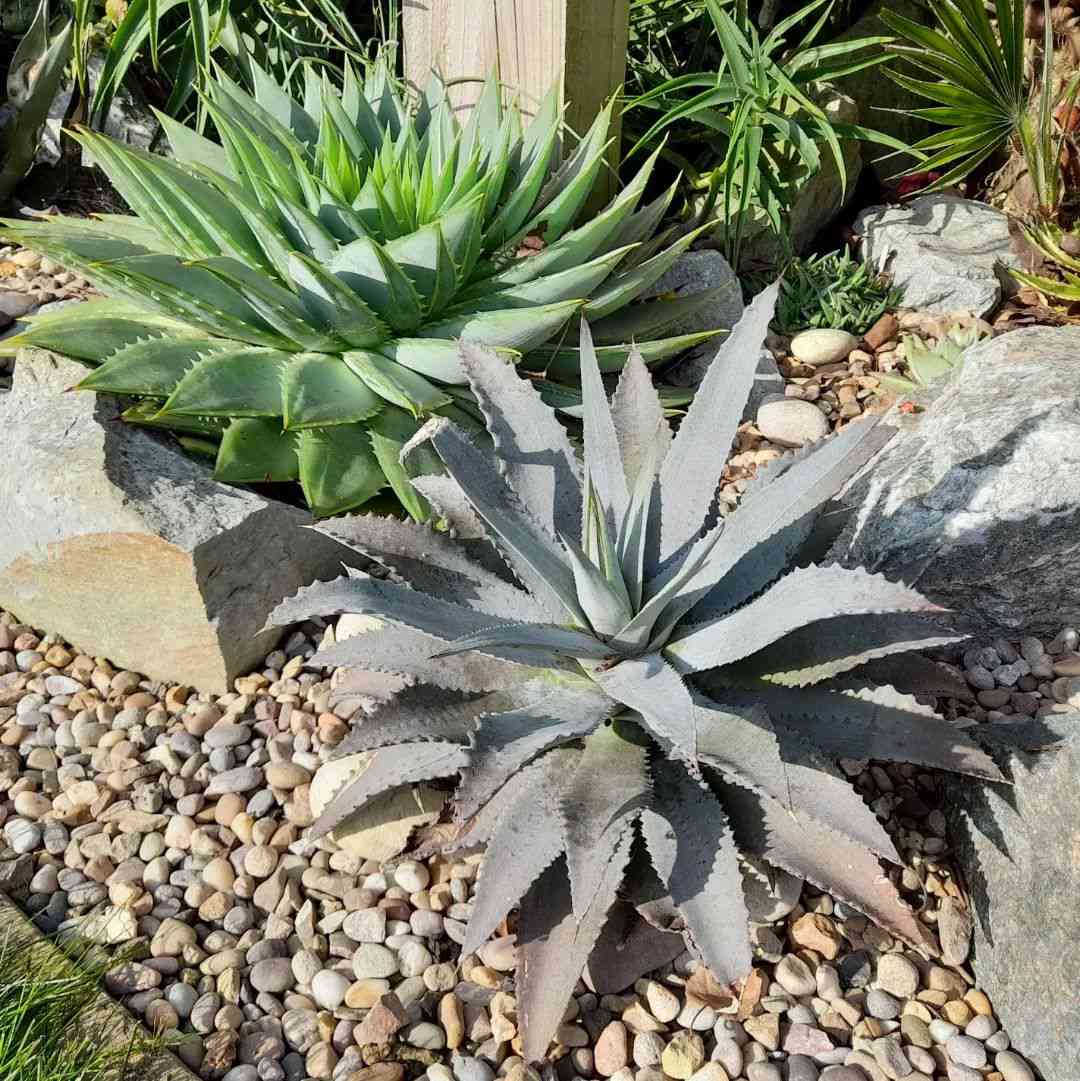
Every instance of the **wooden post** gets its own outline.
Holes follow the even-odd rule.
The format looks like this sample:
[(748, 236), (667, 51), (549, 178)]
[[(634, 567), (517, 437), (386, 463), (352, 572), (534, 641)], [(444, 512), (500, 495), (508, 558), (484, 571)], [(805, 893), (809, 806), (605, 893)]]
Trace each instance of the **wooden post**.
[[(434, 70), (447, 80), (470, 80), (454, 87), (450, 93), (456, 107), (466, 110), (476, 101), (484, 78), (494, 70), (511, 92), (518, 93), (524, 113), (532, 113), (552, 85), (560, 85), (570, 129), (582, 135), (607, 99), (621, 88), (625, 73), (630, 0), (405, 0), (403, 15), (404, 60), (406, 79), (415, 89), (422, 90)], [(616, 117), (610, 133), (614, 140), (608, 157), (613, 166), (618, 162), (619, 123)], [(613, 186), (614, 175), (608, 174), (609, 188)]]

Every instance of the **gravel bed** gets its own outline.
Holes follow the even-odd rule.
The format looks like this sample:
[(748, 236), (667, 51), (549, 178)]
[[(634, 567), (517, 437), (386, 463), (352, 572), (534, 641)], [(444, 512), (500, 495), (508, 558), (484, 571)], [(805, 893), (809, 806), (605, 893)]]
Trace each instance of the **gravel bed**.
[[(334, 629), (309, 623), (266, 658), (264, 669), (236, 681), (236, 692), (215, 698), (150, 681), (83, 654), (0, 613), (0, 888), (26, 891), (25, 908), (48, 930), (74, 929), (126, 953), (108, 977), (108, 989), (151, 1027), (183, 1034), (178, 1053), (203, 1078), (233, 1081), (396, 1081), (426, 1073), (430, 1081), (490, 1081), (495, 1075), (523, 1080), (536, 1074), (520, 1060), (513, 976), (514, 940), (508, 925), (475, 956), (459, 956), (480, 857), (380, 865), (305, 839), (312, 774), (344, 735), (350, 720), (328, 711), (329, 674), (304, 670), (303, 661)], [(596, 995), (580, 984), (545, 1071), (563, 1079), (603, 1077), (626, 1081), (895, 1081), (1030, 1081), (1034, 1077), (965, 967), (971, 927), (964, 895), (950, 868), (937, 777), (912, 767), (844, 761), (842, 766), (891, 831), (906, 865), (891, 872), (943, 945), (940, 960), (925, 959), (834, 898), (782, 877), (755, 902), (757, 965), (736, 996), (716, 988), (688, 953), (618, 995)], [(1076, 632), (1067, 628), (1051, 643), (993, 643), (960, 659), (972, 685), (1024, 656), (1054, 686), (1080, 663)], [(941, 704), (975, 722), (999, 720), (974, 697)]]

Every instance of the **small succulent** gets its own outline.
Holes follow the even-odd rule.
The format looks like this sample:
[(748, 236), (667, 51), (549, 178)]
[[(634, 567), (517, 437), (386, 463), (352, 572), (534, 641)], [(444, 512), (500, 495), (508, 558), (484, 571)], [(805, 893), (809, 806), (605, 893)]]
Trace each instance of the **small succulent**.
[[(303, 103), (295, 101), (255, 67), (253, 97), (222, 76), (209, 82), (204, 106), (222, 140), (221, 146), (161, 114), (175, 160), (154, 156), (85, 130), (78, 136), (137, 215), (8, 223), (5, 235), (81, 272), (110, 298), (41, 317), (3, 349), (37, 344), (96, 366), (79, 387), (138, 399), (124, 415), (130, 421), (172, 428), (211, 446), (218, 478), (232, 483), (299, 481), (309, 505), (319, 517), (361, 506), (388, 484), (417, 518), (428, 512), (399, 465), (399, 450), (428, 416), (439, 412), (482, 432), (458, 357), (457, 338), (489, 345), (546, 377), (539, 385), (560, 409), (580, 407), (580, 392), (557, 381), (577, 374), (577, 353), (560, 336), (583, 313), (593, 321), (604, 369), (618, 370), (633, 338), (650, 362), (662, 361), (711, 335), (673, 333), (691, 310), (708, 305), (716, 293), (635, 303), (694, 240), (695, 229), (654, 235), (675, 190), (639, 207), (656, 155), (606, 207), (573, 227), (603, 164), (612, 105), (608, 105), (562, 164), (561, 111), (554, 91), (524, 129), (517, 107), (503, 107), (499, 83), (491, 79), (466, 125), (457, 121), (443, 83), (435, 82), (414, 112), (404, 104), (383, 61), (361, 80), (349, 70), (341, 91), (310, 70)], [(527, 237), (532, 255), (515, 257)]]
[(907, 377), (891, 373), (880, 373), (878, 377), (881, 383), (889, 389), (903, 393), (926, 387), (947, 375), (959, 364), (966, 349), (986, 336), (986, 332), (975, 323), (967, 327), (953, 327), (933, 345), (915, 335), (903, 335), (902, 342), (907, 371)]
[(815, 257), (794, 259), (785, 273), (773, 327), (781, 334), (793, 334), (805, 329), (824, 328), (846, 330), (858, 336), (866, 332), (880, 316), (902, 301), (902, 291), (844, 250)]
[(431, 419), (404, 453), (433, 447), (449, 475), (416, 477), (413, 482), (456, 530), (457, 539), (419, 524), (369, 516), (335, 519), (316, 527), (374, 560), (382, 568), (307, 587), (280, 605), (271, 620), (278, 625), (346, 612), (375, 616), (383, 627), (325, 648), (310, 663), (401, 673), (413, 682), (395, 699), (350, 730), (337, 755), (375, 752), (359, 774), (339, 788), (313, 827), (317, 837), (347, 826), (351, 815), (384, 792), (421, 780), (454, 777), (452, 849), (487, 844), (463, 950), (475, 952), (517, 903), (518, 995), (527, 1059), (543, 1056), (624, 881), (653, 919), (680, 930), (722, 985), (744, 976), (753, 958), (740, 854), (756, 856), (833, 892), (910, 942), (926, 945), (925, 933), (878, 863), (900, 859), (885, 829), (833, 764), (837, 757), (895, 759), (999, 779), (993, 761), (959, 730), (892, 687), (875, 685), (889, 661), (931, 664), (905, 652), (957, 640), (936, 619), (942, 612), (912, 589), (858, 569), (814, 564), (819, 508), (882, 443), (880, 428), (864, 420), (815, 448), (770, 463), (733, 515), (718, 517), (714, 499), (725, 457), (740, 422), (777, 294), (773, 286), (755, 300), (719, 351), (676, 434), (672, 435), (642, 358), (633, 351), (609, 404), (586, 323), (581, 326), (584, 456), (581, 462), (535, 389), (492, 351), (464, 344), (461, 361), (493, 439), (497, 465), (447, 418)]

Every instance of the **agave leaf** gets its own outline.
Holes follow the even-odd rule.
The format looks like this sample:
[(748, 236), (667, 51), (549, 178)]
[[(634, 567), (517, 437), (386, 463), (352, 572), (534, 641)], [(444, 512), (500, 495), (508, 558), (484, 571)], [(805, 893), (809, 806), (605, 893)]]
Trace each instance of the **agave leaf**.
[(371, 751), (396, 744), (431, 741), (466, 745), (480, 718), (486, 713), (505, 708), (510, 704), (509, 698), (499, 692), (477, 696), (448, 695), (446, 690), (426, 684), (404, 687), (372, 714), (353, 726), (343, 741), (334, 748), (332, 757), (336, 759), (356, 753)]
[(573, 152), (549, 179), (536, 200), (540, 210), (524, 228), (525, 232), (539, 231), (543, 226), (543, 233), (548, 244), (556, 242), (573, 222), (592, 189), (601, 166), (604, 154), (610, 144), (608, 134), (615, 100), (613, 96), (596, 116), (592, 124)]
[[(973, 697), (973, 691), (957, 669), (945, 663), (932, 660), (918, 653), (883, 655), (879, 650), (879, 656), (851, 671), (850, 679), (857, 681), (859, 689), (875, 684), (889, 684), (902, 694), (965, 698)], [(911, 645), (911, 649), (929, 649), (924, 640), (917, 645)], [(784, 682), (774, 676), (772, 682)], [(829, 687), (835, 687), (837, 681), (833, 681)]]
[(628, 830), (620, 839), (602, 874), (593, 903), (581, 920), (574, 915), (565, 865), (561, 860), (552, 864), (534, 884), (522, 900), (518, 934), (518, 958), (517, 991), (520, 1019), (524, 1037), (523, 1056), (530, 1063), (543, 1057), (565, 1012), (568, 1001), (607, 919), (630, 857), (632, 833)]
[(651, 258), (612, 276), (601, 289), (591, 294), (582, 314), (591, 321), (595, 321), (621, 309), (632, 300), (640, 296), (665, 274), (674, 264), (678, 258), (704, 230), (710, 227), (712, 223), (706, 223), (688, 233), (679, 240)]
[(688, 316), (713, 308), (730, 296), (732, 289), (739, 290), (736, 284), (732, 286), (720, 286), (694, 294), (668, 299), (661, 298), (638, 303), (596, 321), (592, 327), (595, 340), (598, 346), (610, 345), (634, 341), (643, 344), (668, 336), (673, 328), (685, 323)]
[(800, 734), (825, 754), (835, 757), (864, 758), (910, 762), (999, 781), (1002, 775), (987, 754), (950, 723), (908, 699), (886, 689), (865, 690), (856, 695), (812, 688), (796, 690), (762, 685), (749, 692), (710, 688), (711, 697), (723, 708), (739, 711), (755, 705), (763, 706), (779, 732), (786, 728)]
[(581, 516), (581, 472), (573, 450), (564, 431), (529, 382), (518, 377), (512, 367), (490, 350), (462, 342), (461, 359), (493, 440), (507, 480), (526, 506), (530, 507), (548, 533), (579, 539)]
[(231, 421), (223, 436), (218, 452), (214, 473), (215, 479), (233, 483), (257, 483), (294, 481), (299, 478), (298, 451), (295, 434), (284, 432), (278, 418), (238, 417)]
[(493, 467), (492, 463), (473, 446), (461, 430), (444, 418), (435, 418), (419, 434), (429, 438), (452, 476), (467, 497), (473, 508), (501, 540), (503, 550), (520, 580), (546, 608), (559, 615), (564, 608), (580, 625), (585, 625), (585, 617), (578, 604), (574, 580), (564, 549), (523, 506), (506, 481)]
[(581, 306), (581, 300), (574, 299), (528, 308), (518, 308), (453, 316), (439, 322), (425, 325), (418, 332), (421, 337), (448, 339), (458, 338), (482, 345), (498, 346), (525, 352), (543, 343), (556, 333)]
[(420, 296), (405, 272), (375, 240), (365, 236), (341, 247), (326, 264), (328, 270), (343, 282), (396, 331), (408, 333), (415, 330), (422, 322), (423, 312)]
[(466, 749), (455, 743), (431, 741), (403, 744), (383, 748), (376, 752), (367, 768), (332, 799), (312, 827), (312, 836), (319, 838), (331, 832), (364, 807), (369, 800), (400, 785), (453, 775), (463, 767), (466, 761)]
[(648, 742), (633, 726), (612, 722), (598, 728), (587, 737), (575, 771), (564, 782), (561, 817), (565, 824), (566, 857), (575, 916), (583, 918), (594, 901), (615, 844), (647, 801), (651, 791), (647, 757)]
[(212, 352), (230, 348), (228, 344), (215, 339), (181, 338), (177, 340), (153, 338), (123, 347), (106, 359), (102, 365), (92, 370), (78, 385), (78, 389), (110, 392), (119, 394), (167, 397), (187, 371), (202, 358)]
[(699, 752), (704, 763), (724, 773), (729, 779), (767, 795), (788, 809), (797, 808), (826, 826), (896, 863), (900, 859), (888, 834), (848, 781), (836, 775), (835, 767), (811, 749), (811, 745), (787, 730), (781, 739), (762, 705), (742, 705), (735, 711), (724, 710), (703, 696), (697, 695)]
[(612, 658), (612, 648), (589, 634), (568, 628), (540, 622), (504, 623), (454, 639), (438, 656), (450, 656), (473, 650), (485, 651), (495, 647), (502, 653), (508, 649), (528, 649), (530, 658), (538, 658), (539, 653), (549, 655), (546, 663), (557, 666), (559, 657), (582, 658), (602, 660)]
[(873, 575), (859, 568), (852, 569), (831, 565), (795, 569), (759, 597), (732, 613), (713, 621), (681, 627), (665, 647), (665, 655), (680, 672), (697, 671), (720, 667), (740, 660), (774, 643), (785, 635), (823, 620), (883, 612), (911, 612), (930, 613), (944, 611), (904, 584), (891, 582), (883, 575)]
[[(614, 535), (617, 526), (625, 515), (629, 500), (626, 478), (613, 419), (593, 347), (588, 323), (582, 319), (580, 330), (581, 378), (585, 448), (585, 473), (591, 488), (595, 493), (604, 514), (609, 535)], [(582, 535), (588, 537), (587, 531), (583, 526)]]
[(489, 837), (462, 949), (463, 954), (476, 953), (536, 880), (562, 853), (564, 848), (563, 825), (559, 795), (567, 780), (567, 763), (562, 755), (550, 753), (522, 772), (528, 780), (514, 804), (505, 808)]
[[(621, 568), (613, 556), (605, 564), (612, 567), (611, 579), (602, 571), (576, 542), (567, 537), (562, 537), (572, 567), (579, 602), (592, 628), (599, 636), (614, 636), (631, 618), (630, 599), (622, 579)], [(602, 517), (595, 529), (606, 539), (607, 534)], [(615, 651), (602, 645), (606, 657)], [(593, 644), (603, 645), (593, 638)]]
[(221, 416), (280, 416), (282, 411), (281, 381), (283, 372), (290, 359), (288, 354), (276, 350), (251, 347), (215, 352), (202, 358), (182, 377), (161, 409), (162, 414), (183, 414)]
[(450, 403), (452, 399), (417, 373), (401, 366), (379, 353), (366, 350), (351, 350), (342, 354), (343, 361), (376, 394), (395, 405), (418, 417)]
[(628, 246), (557, 273), (542, 276), (528, 282), (492, 291), (490, 283), (484, 281), (478, 286), (464, 291), (462, 295), (465, 301), (455, 311), (460, 314), (510, 308), (539, 306), (588, 297), (606, 279), (630, 250)]
[(611, 411), (628, 490), (633, 490), (644, 462), (651, 461), (654, 467), (659, 467), (670, 446), (672, 437), (660, 400), (642, 356), (641, 350), (636, 345), (631, 348), (611, 403)]
[(722, 806), (701, 782), (691, 778), (680, 764), (664, 760), (655, 764), (652, 805), (642, 813), (642, 830), (653, 864), (670, 891), (672, 900), (686, 920), (687, 928), (696, 949), (714, 976), (722, 983), (731, 983), (748, 973), (754, 959), (749, 936), (749, 916), (742, 890), (742, 875), (732, 832)]
[[(421, 475), (412, 478), (412, 485), (436, 510), (440, 519), (445, 522), (454, 537), (465, 540), (477, 540), (487, 537), (486, 527), (456, 480), (446, 475)], [(408, 456), (411, 452), (408, 445), (401, 454)]]
[[(301, 589), (292, 597), (281, 602), (271, 615), (273, 624), (298, 622), (315, 615), (338, 615), (346, 612), (373, 616), (385, 621), (409, 627), (449, 645), (464, 634), (484, 632), (495, 629), (511, 634), (518, 624), (454, 603), (428, 596), (404, 585), (373, 578), (359, 571), (350, 571), (348, 577), (325, 583), (315, 583)], [(524, 648), (519, 652), (515, 649), (510, 658), (527, 663), (534, 658), (542, 665), (549, 661), (544, 652), (534, 654)], [(506, 651), (495, 642), (484, 651), (503, 657)]]
[(726, 453), (731, 446), (756, 373), (760, 348), (774, 314), (779, 286), (774, 284), (757, 296), (718, 351), (681, 425), (661, 468), (660, 485), (662, 516), (660, 557), (665, 560), (698, 534), (713, 500)]
[(483, 718), (455, 797), (456, 819), (463, 822), (474, 814), (501, 788), (507, 779), (537, 756), (551, 748), (589, 734), (611, 715), (617, 706), (588, 681), (567, 678), (534, 702), (502, 713), (489, 715)]
[(875, 418), (868, 418), (847, 428), (796, 459), (770, 482), (756, 488), (725, 523), (724, 530), (698, 583), (702, 597), (692, 611), (693, 619), (703, 621), (722, 613), (771, 582), (806, 538), (809, 529), (787, 531), (826, 501), (895, 433), (889, 428), (880, 432)]
[[(543, 345), (529, 353), (524, 362), (525, 367), (532, 370), (542, 370), (551, 378), (576, 380), (580, 374), (581, 356), (579, 348), (561, 345)], [(644, 341), (637, 347), (646, 365), (654, 365), (678, 355), (693, 347), (714, 337), (717, 332), (705, 331), (651, 341)], [(596, 360), (602, 373), (614, 373), (622, 370), (634, 345), (625, 343), (595, 347)]]
[(372, 417), (383, 408), (383, 401), (339, 357), (318, 353), (302, 353), (293, 357), (285, 367), (282, 378), (282, 408), (285, 429), (297, 429), (358, 422)]
[[(806, 686), (858, 668), (862, 674), (872, 670), (867, 662), (898, 653), (902, 655), (891, 659), (902, 664), (922, 661), (916, 654), (902, 656), (911, 651), (929, 649), (960, 641), (965, 636), (949, 633), (938, 622), (920, 615), (889, 612), (885, 614), (854, 615), (820, 621), (793, 631), (738, 664), (734, 680), (765, 678), (771, 682), (787, 686)], [(955, 694), (967, 692), (966, 683), (954, 681), (919, 693)], [(896, 683), (886, 674), (893, 669), (882, 668), (880, 682)]]
[(719, 784), (719, 791), (741, 847), (764, 856), (769, 861), (793, 874), (799, 875), (868, 915), (879, 924), (915, 946), (925, 950), (930, 944), (928, 932), (901, 898), (881, 868), (873, 853), (767, 797), (730, 784)]
[[(448, 339), (422, 338), (397, 338), (387, 340), (377, 349), (382, 355), (412, 371), (441, 383), (460, 385), (467, 384), (468, 380), (461, 362), (459, 342)], [(507, 350), (499, 354), (509, 359), (513, 357), (513, 353)]]
[(608, 695), (641, 714), (646, 724), (658, 739), (670, 743), (678, 753), (692, 763), (697, 759), (697, 745), (695, 708), (689, 691), (682, 679), (657, 652), (645, 656), (623, 659), (613, 666), (593, 673), (593, 678)]
[(386, 480), (370, 447), (369, 429), (366, 422), (301, 429), (299, 445), (300, 482), (307, 502), (316, 518), (345, 512), (365, 503), (386, 485)]
[(318, 523), (317, 530), (389, 568), (419, 591), (444, 600), (451, 600), (505, 619), (529, 618), (543, 620), (543, 611), (528, 594), (501, 578), (466, 555), (463, 545), (426, 525), (375, 515), (357, 515)]
[(315, 654), (310, 663), (315, 666), (328, 667), (355, 666), (373, 671), (400, 673), (452, 691), (475, 692), (493, 691), (518, 684), (530, 671), (517, 663), (480, 654), (435, 659), (440, 641), (408, 627), (391, 625), (383, 629), (356, 636), (323, 648)]
[(290, 277), (297, 287), (302, 305), (314, 323), (352, 347), (361, 349), (377, 345), (387, 337), (387, 327), (369, 306), (351, 289), (308, 256), (295, 251), (290, 257), (289, 267)]

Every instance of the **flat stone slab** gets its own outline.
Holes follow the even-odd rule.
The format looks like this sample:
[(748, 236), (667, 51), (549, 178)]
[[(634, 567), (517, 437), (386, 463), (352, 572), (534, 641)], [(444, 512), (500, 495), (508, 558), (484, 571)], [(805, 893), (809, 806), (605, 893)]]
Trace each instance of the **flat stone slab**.
[[(1047, 718), (1044, 726), (1067, 738), (1046, 750), (994, 753), (1014, 783), (994, 786), (955, 780), (950, 782), (950, 837), (970, 895), (975, 916), (973, 969), (979, 986), (990, 996), (1001, 1025), (1047, 1081), (1075, 1081), (1080, 1065), (1080, 992), (1080, 714)], [(1011, 725), (994, 725), (1007, 740)]]
[(1020, 258), (1011, 249), (1007, 216), (985, 204), (944, 194), (929, 194), (899, 205), (870, 207), (857, 216), (854, 228), (861, 241), (861, 257), (877, 270), (891, 273), (894, 283), (904, 290), (904, 306), (939, 313), (972, 312), (981, 318), (990, 315), (999, 304), (1009, 280), (1007, 268), (1020, 265)]
[(972, 634), (989, 636), (1005, 631), (1054, 634), (1063, 623), (1080, 625), (1080, 328), (1033, 328), (1018, 330), (972, 346), (950, 378), (921, 397), (927, 411), (906, 416), (895, 409), (886, 418), (901, 430), (850, 484), (841, 498), (856, 510), (831, 555), (847, 565), (859, 565), (914, 586), (933, 601), (952, 610), (955, 624)]
[(0, 532), (0, 604), (24, 621), (62, 635), (81, 650), (146, 675), (219, 694), (231, 689), (232, 680), (258, 664), (282, 632), (263, 629), (268, 612), (285, 596), (316, 579), (336, 577), (347, 551), (306, 527), (310, 514), (246, 489), (214, 482), (208, 467), (183, 453), (170, 437), (123, 423), (117, 398), (65, 391), (85, 375), (83, 366), (38, 349), (18, 355), (13, 390), (0, 396), (0, 503), (5, 521)]

